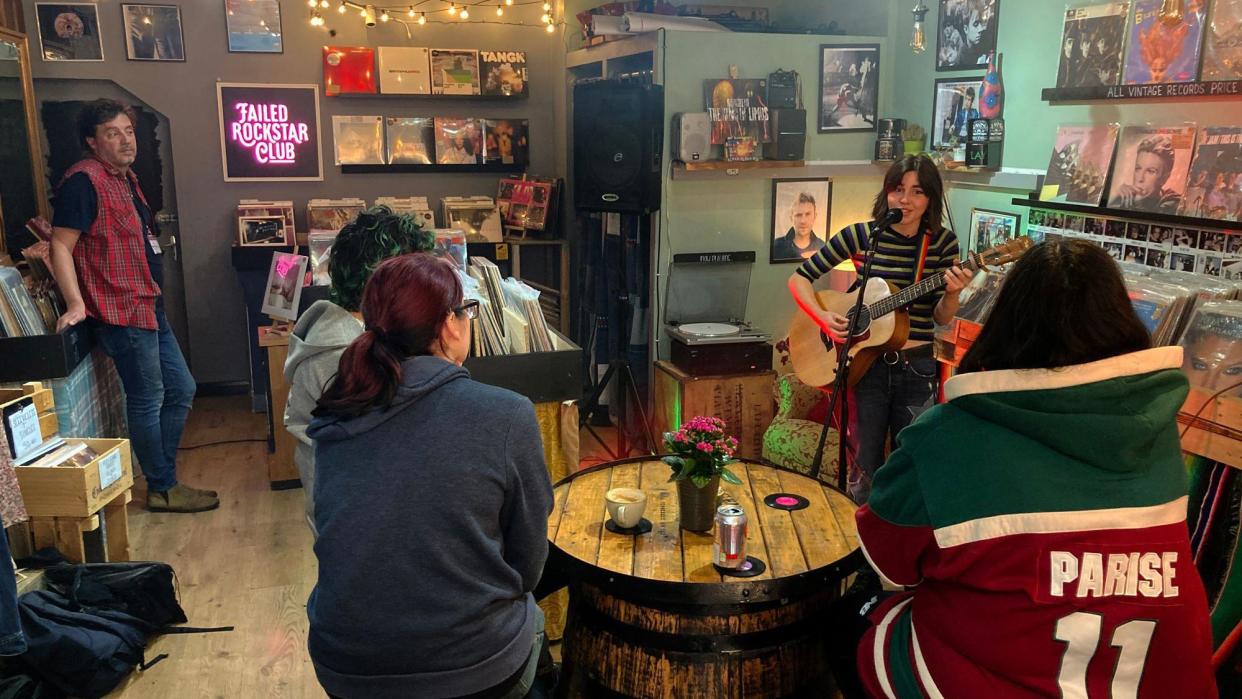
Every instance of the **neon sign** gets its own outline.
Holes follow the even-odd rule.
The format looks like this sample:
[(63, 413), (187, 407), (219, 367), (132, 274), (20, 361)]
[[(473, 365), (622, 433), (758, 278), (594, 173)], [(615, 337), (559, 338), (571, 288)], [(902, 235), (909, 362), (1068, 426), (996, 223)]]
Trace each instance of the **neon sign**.
[(218, 107), (222, 156), (225, 181), (322, 180), (320, 137), (319, 90), (318, 85), (277, 85), (217, 83)]
[(231, 138), (252, 151), (256, 161), (260, 163), (293, 164), (296, 160), (296, 146), (309, 140), (309, 125), (304, 122), (291, 122), (289, 108), (283, 104), (254, 104), (240, 101), (234, 105), (235, 120), (229, 124)]

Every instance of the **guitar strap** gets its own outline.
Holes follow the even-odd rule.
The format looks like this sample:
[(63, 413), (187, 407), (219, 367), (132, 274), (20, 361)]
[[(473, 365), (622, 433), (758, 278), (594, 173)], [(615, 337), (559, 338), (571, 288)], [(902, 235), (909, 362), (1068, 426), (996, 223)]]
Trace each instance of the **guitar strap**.
[(922, 278), (929, 249), (931, 240), (931, 230), (925, 231), (918, 258), (913, 284), (918, 284)]

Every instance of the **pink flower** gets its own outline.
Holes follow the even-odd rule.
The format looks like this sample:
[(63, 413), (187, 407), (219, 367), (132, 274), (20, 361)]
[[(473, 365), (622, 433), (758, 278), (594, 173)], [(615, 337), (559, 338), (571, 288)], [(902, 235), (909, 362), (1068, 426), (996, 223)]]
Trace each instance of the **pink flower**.
[(697, 449), (706, 453), (711, 453), (713, 450), (713, 446), (706, 442), (699, 442), (696, 446)]

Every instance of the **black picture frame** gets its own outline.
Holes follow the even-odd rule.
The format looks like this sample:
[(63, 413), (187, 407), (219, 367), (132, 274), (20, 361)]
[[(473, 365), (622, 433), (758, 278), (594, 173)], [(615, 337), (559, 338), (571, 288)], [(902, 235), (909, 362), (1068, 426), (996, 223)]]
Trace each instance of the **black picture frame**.
[[(817, 126), (817, 133), (873, 132), (877, 129), (881, 57), (881, 44), (861, 44), (822, 44), (819, 48), (819, 92)], [(827, 69), (830, 55), (844, 59), (840, 65), (858, 66), (858, 76), (855, 80), (849, 71), (835, 71), (830, 75)], [(843, 108), (853, 109), (854, 113), (847, 115), (848, 123), (842, 123), (841, 116), (834, 116)], [(871, 65), (864, 68), (869, 60)], [(857, 64), (852, 59), (859, 59)]]
[(99, 8), (95, 2), (35, 2), (35, 18), (40, 44), (40, 55), (43, 61), (89, 62), (105, 60), (102, 42)]
[[(225, 13), (228, 48), (229, 53), (246, 53), (283, 54), (283, 31), (279, 0), (223, 0)], [(272, 11), (260, 17), (262, 24), (256, 25), (248, 21), (251, 12), (263, 12), (265, 7)], [(273, 19), (277, 29), (271, 31), (270, 25), (266, 24), (269, 19)], [(258, 30), (261, 25), (267, 32)]]
[[(139, 3), (122, 3), (121, 8), (127, 60), (155, 62), (186, 62), (186, 56), (180, 6), (174, 5)], [(170, 30), (161, 34), (162, 25), (171, 18), (175, 18), (175, 39)], [(145, 25), (151, 28), (150, 36), (140, 36)], [(151, 12), (144, 14), (142, 10), (159, 10), (159, 13)], [(156, 56), (162, 51), (167, 57)], [(156, 21), (152, 22), (151, 17), (156, 17)]]
[[(974, 70), (987, 66), (989, 55), (996, 51), (999, 22), (1000, 0), (939, 0), (939, 10), (936, 37), (936, 72)], [(983, 29), (977, 29), (979, 20), (983, 15), (987, 15)], [(978, 37), (972, 45), (969, 39), (972, 32), (977, 32)]]
[[(944, 78), (939, 78), (934, 81), (933, 104), (933, 115), (929, 123), (928, 142), (931, 149), (950, 147), (965, 142), (965, 138), (960, 136), (960, 132), (955, 130), (956, 138), (944, 139), (945, 133), (942, 124), (941, 94), (943, 85), (974, 87), (974, 98), (972, 110), (975, 118), (979, 117), (978, 108), (979, 101), (982, 91), (984, 75)], [(942, 112), (953, 120), (953, 128), (958, 126), (957, 112), (962, 109), (962, 105), (950, 105)], [(963, 122), (968, 129), (971, 116), (969, 112), (963, 115)]]
[[(811, 232), (819, 244), (807, 252), (812, 254), (825, 245), (830, 236), (828, 229), (831, 223), (832, 193), (832, 178), (802, 178), (772, 179), (772, 187), (769, 235), (769, 264), (800, 263), (806, 259), (793, 248), (794, 243), (787, 238), (793, 232), (792, 209), (796, 204), (798, 196), (805, 192), (815, 200), (814, 220)], [(789, 218), (783, 217), (782, 212), (790, 212)], [(813, 187), (803, 183), (814, 183)]]

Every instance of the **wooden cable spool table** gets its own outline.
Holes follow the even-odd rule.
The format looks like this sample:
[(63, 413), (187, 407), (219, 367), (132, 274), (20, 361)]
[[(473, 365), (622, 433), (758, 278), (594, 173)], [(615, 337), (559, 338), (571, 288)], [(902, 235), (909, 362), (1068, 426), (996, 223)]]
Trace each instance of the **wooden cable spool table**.
[[(832, 686), (827, 661), (826, 607), (838, 596), (841, 580), (863, 564), (854, 518), (856, 507), (842, 492), (801, 474), (746, 459), (730, 467), (744, 483), (739, 487), (723, 483), (725, 496), (743, 507), (748, 517), (747, 552), (767, 564), (764, 573), (750, 578), (723, 576), (712, 564), (713, 534), (681, 531), (676, 483), (669, 483), (669, 467), (652, 456), (613, 462), (575, 473), (554, 486), (555, 504), (547, 525), (552, 554), (571, 580), (569, 616), (564, 638), (561, 696), (695, 698), (821, 696)], [(644, 516), (653, 525), (650, 532), (636, 536), (608, 531), (604, 492), (617, 487), (641, 488), (648, 496)], [(807, 508), (788, 512), (763, 505), (763, 498), (773, 493), (791, 493), (809, 500)]]

